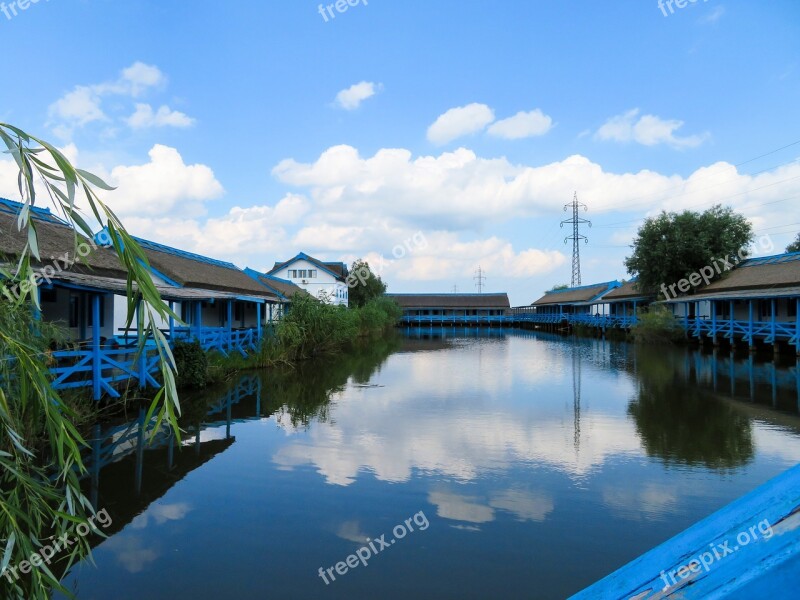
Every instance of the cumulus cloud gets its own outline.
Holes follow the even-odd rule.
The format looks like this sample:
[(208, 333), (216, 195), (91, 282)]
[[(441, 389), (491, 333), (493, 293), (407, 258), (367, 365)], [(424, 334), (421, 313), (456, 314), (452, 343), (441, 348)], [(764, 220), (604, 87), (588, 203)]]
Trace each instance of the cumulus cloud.
[(338, 92), (335, 102), (338, 107), (347, 110), (354, 110), (358, 108), (363, 101), (373, 96), (382, 89), (382, 85), (378, 83), (363, 81)]
[(494, 112), (488, 105), (477, 103), (472, 103), (465, 106), (450, 109), (438, 117), (434, 123), (428, 128), (427, 135), (428, 140), (437, 145), (442, 145), (461, 137), (482, 131), (486, 126), (494, 121)]
[(646, 146), (654, 146), (660, 144), (665, 144), (677, 149), (699, 146), (710, 137), (708, 133), (697, 134), (683, 137), (678, 136), (674, 133), (683, 126), (684, 122), (676, 119), (666, 120), (656, 116), (647, 114), (640, 116), (640, 110), (636, 108), (610, 118), (599, 128), (595, 135), (596, 139), (607, 141), (629, 142), (633, 141)]
[(182, 212), (196, 204), (220, 197), (224, 191), (222, 185), (215, 177), (211, 168), (202, 164), (186, 165), (177, 149), (157, 144), (148, 153), (149, 161), (140, 165), (120, 165), (113, 168), (108, 175), (107, 180), (118, 189), (106, 196), (109, 204), (119, 215), (158, 215), (167, 213), (179, 206)]
[(106, 120), (107, 118), (102, 109), (100, 94), (89, 86), (76, 86), (72, 91), (67, 93), (49, 107), (49, 117), (59, 119), (77, 126), (82, 126), (93, 121)]
[(488, 129), (488, 133), (493, 136), (508, 139), (517, 139), (540, 136), (546, 134), (552, 127), (552, 118), (544, 114), (539, 108), (528, 112), (521, 111), (511, 117), (494, 122)]
[(164, 104), (155, 112), (150, 104), (142, 103), (137, 103), (135, 112), (126, 120), (130, 127), (135, 129), (166, 126), (182, 128), (190, 127), (195, 123), (194, 119), (179, 111), (174, 111)]
[[(102, 109), (103, 99), (113, 95), (120, 99), (129, 98), (136, 98), (152, 90), (157, 90), (166, 86), (167, 78), (158, 67), (137, 61), (123, 70), (116, 79), (89, 85), (78, 85), (51, 104), (48, 110), (49, 121), (56, 135), (65, 139), (69, 138), (75, 129), (96, 121), (110, 121), (113, 119)], [(162, 106), (155, 112), (149, 104), (137, 103), (135, 112), (124, 120), (133, 128), (164, 126), (187, 127), (193, 123), (193, 119), (178, 111), (173, 111), (166, 106)]]

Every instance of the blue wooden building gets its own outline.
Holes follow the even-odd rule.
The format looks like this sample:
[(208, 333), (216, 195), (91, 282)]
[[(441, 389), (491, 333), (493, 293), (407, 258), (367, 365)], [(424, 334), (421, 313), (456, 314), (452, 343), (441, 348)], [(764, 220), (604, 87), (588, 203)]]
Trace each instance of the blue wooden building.
[(503, 325), (510, 305), (507, 293), (451, 293), (449, 294), (387, 294), (386, 296), (394, 300), (404, 310), (400, 322), (405, 325)]
[(621, 286), (617, 280), (597, 284), (552, 290), (547, 292), (529, 306), (514, 307), (510, 312), (510, 321), (514, 323), (529, 323), (545, 325), (562, 326), (579, 323), (596, 324), (598, 315), (602, 314), (604, 307), (603, 298), (613, 290)]
[[(33, 264), (38, 278), (34, 292), (39, 295), (42, 319), (62, 324), (67, 334), (68, 342), (53, 342), (49, 356), (56, 389), (90, 388), (95, 400), (105, 395), (118, 397), (117, 384), (132, 381), (140, 386), (159, 385), (153, 376), (159, 369), (158, 356), (151, 344), (147, 344), (144, 352), (139, 352), (136, 331), (124, 329), (127, 306), (127, 274), (114, 252), (106, 247), (110, 240), (106, 231), (91, 240), (78, 235), (70, 225), (46, 209), (33, 208), (32, 217), (37, 229), (41, 259)], [(183, 324), (172, 319), (157, 324), (172, 342), (179, 340), (198, 340), (204, 349), (223, 353), (238, 352), (244, 355), (256, 349), (261, 340), (265, 321), (286, 298), (249, 276), (232, 264), (140, 239), (140, 244), (147, 258), (150, 274), (163, 299), (181, 317)], [(0, 198), (0, 261), (10, 270), (28, 241), (26, 235), (17, 229), (16, 221), (22, 204)]]
[(286, 314), (291, 304), (292, 298), (296, 295), (301, 295), (310, 296), (308, 292), (291, 281), (283, 279), (277, 277), (266, 273), (262, 273), (246, 267), (244, 271), (247, 275), (254, 279), (277, 297), (278, 303), (270, 303), (268, 306), (268, 321), (270, 324), (280, 319), (282, 315)]
[(690, 336), (717, 344), (724, 340), (732, 344), (743, 343), (753, 349), (757, 343), (773, 345), (777, 351), (780, 344), (791, 346), (796, 353), (800, 354), (800, 253), (787, 253), (778, 255), (748, 259), (740, 263), (721, 278), (697, 290), (694, 294), (667, 300), (666, 304), (671, 308)]

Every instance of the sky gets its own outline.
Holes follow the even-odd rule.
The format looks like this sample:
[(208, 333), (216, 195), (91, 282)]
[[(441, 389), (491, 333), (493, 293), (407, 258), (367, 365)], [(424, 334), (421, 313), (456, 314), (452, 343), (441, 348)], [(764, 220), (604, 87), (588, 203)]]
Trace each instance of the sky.
[[(301, 251), (324, 260), (367, 259), (393, 292), (477, 292), (475, 274), (480, 266), (486, 292), (508, 292), (513, 305), (529, 304), (552, 286), (570, 282), (572, 250), (564, 209), (576, 193), (592, 226), (580, 230), (590, 240), (581, 246), (582, 284), (628, 278), (623, 262), (642, 220), (661, 211), (703, 210), (719, 203), (732, 206), (752, 221), (762, 254), (780, 253), (800, 229), (800, 4), (795, 0), (676, 0), (617, 0), (613, 2), (522, 0), (341, 0), (340, 5), (307, 1), (23, 0), (0, 3), (0, 31), (4, 52), (0, 119), (57, 144), (76, 165), (104, 177), (118, 189), (102, 195), (134, 235), (263, 271)], [(19, 200), (14, 163), (0, 156), (0, 196)]]

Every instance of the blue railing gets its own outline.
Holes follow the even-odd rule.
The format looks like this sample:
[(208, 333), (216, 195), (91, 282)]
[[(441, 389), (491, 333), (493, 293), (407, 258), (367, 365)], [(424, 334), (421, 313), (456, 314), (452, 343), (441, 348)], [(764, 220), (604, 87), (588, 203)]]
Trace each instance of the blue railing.
[(760, 339), (769, 344), (779, 341), (787, 341), (791, 344), (798, 345), (798, 328), (796, 322), (734, 320), (717, 318), (718, 319), (697, 317), (685, 318), (679, 319), (694, 337), (721, 337), (727, 339), (740, 338), (744, 341), (750, 343)]
[(202, 348), (207, 351), (217, 351), (226, 356), (231, 352), (238, 352), (244, 356), (250, 351), (256, 351), (259, 341), (257, 328), (231, 329), (216, 327), (183, 327), (174, 329), (174, 339), (183, 340), (198, 340)]
[(407, 325), (432, 324), (474, 324), (478, 323), (483, 324), (502, 324), (507, 322), (505, 315), (402, 315), (401, 320), (402, 324)]
[[(81, 388), (92, 388), (94, 400), (99, 400), (105, 393), (114, 398), (121, 396), (113, 385), (121, 382), (132, 381), (140, 387), (159, 386), (154, 376), (160, 369), (159, 353), (150, 339), (146, 343), (141, 353), (136, 341), (125, 336), (122, 343), (106, 344), (54, 351), (51, 355), (56, 364), (50, 369), (54, 377), (53, 386), (57, 390)], [(238, 352), (246, 357), (249, 351), (256, 351), (259, 340), (258, 330), (254, 328), (230, 330), (226, 328), (174, 328), (170, 342), (197, 340), (205, 351), (217, 351), (226, 356), (233, 352)]]

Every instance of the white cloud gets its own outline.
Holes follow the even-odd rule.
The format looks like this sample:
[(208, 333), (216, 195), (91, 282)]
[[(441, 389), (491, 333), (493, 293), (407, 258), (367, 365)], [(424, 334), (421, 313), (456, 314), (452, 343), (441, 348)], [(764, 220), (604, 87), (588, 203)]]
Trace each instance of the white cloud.
[(163, 105), (155, 112), (151, 105), (143, 103), (137, 103), (135, 112), (126, 120), (130, 127), (136, 129), (154, 127), (163, 127), (167, 126), (182, 128), (193, 126), (195, 120), (181, 112), (171, 110), (168, 106)]
[(596, 132), (595, 137), (600, 140), (626, 142), (634, 141), (645, 146), (654, 146), (662, 143), (678, 149), (699, 146), (710, 137), (708, 133), (698, 134), (682, 137), (676, 136), (675, 132), (683, 126), (684, 122), (676, 119), (664, 120), (659, 117), (647, 114), (639, 117), (640, 112), (638, 108), (610, 118)]
[(117, 187), (116, 191), (107, 193), (105, 197), (109, 205), (120, 215), (160, 215), (167, 214), (177, 208), (185, 215), (190, 214), (193, 206), (221, 196), (224, 191), (222, 185), (217, 181), (211, 168), (203, 164), (186, 165), (177, 149), (158, 144), (149, 151), (149, 162), (139, 165), (122, 165), (114, 167), (108, 175), (107, 181)]
[(699, 19), (699, 24), (713, 24), (717, 22), (725, 13), (725, 7), (721, 5), (717, 5), (717, 6), (706, 15), (705, 15)]
[[(50, 105), (48, 112), (50, 125), (57, 136), (63, 139), (70, 139), (74, 129), (96, 121), (112, 121), (102, 107), (103, 99), (110, 96), (121, 98), (136, 98), (148, 91), (163, 88), (166, 84), (167, 78), (157, 66), (136, 62), (121, 71), (117, 79), (89, 85), (78, 85)], [(132, 128), (163, 126), (188, 127), (195, 121), (181, 112), (173, 111), (166, 105), (162, 106), (155, 112), (149, 104), (136, 103), (136, 112), (125, 119)]]
[(122, 73), (121, 82), (128, 86), (129, 93), (133, 96), (138, 96), (147, 89), (162, 86), (166, 84), (166, 77), (157, 66), (145, 64), (137, 61), (129, 67), (123, 69)]
[(358, 108), (363, 101), (373, 96), (382, 89), (382, 85), (378, 83), (363, 81), (338, 92), (336, 99), (336, 105), (341, 108), (347, 110), (354, 110)]
[(427, 135), (428, 140), (437, 145), (442, 145), (463, 136), (472, 134), (483, 130), (486, 126), (494, 121), (494, 112), (488, 105), (477, 103), (472, 103), (465, 106), (450, 109), (438, 117), (434, 123), (428, 128)]
[(93, 121), (106, 120), (107, 118), (101, 108), (101, 99), (99, 94), (89, 86), (77, 86), (71, 91), (66, 94), (50, 106), (48, 112), (51, 119), (58, 119), (76, 126), (82, 126)]
[(507, 139), (517, 139), (540, 136), (546, 134), (552, 127), (552, 118), (544, 114), (539, 108), (528, 112), (521, 111), (511, 117), (494, 122), (487, 130), (490, 135)]

